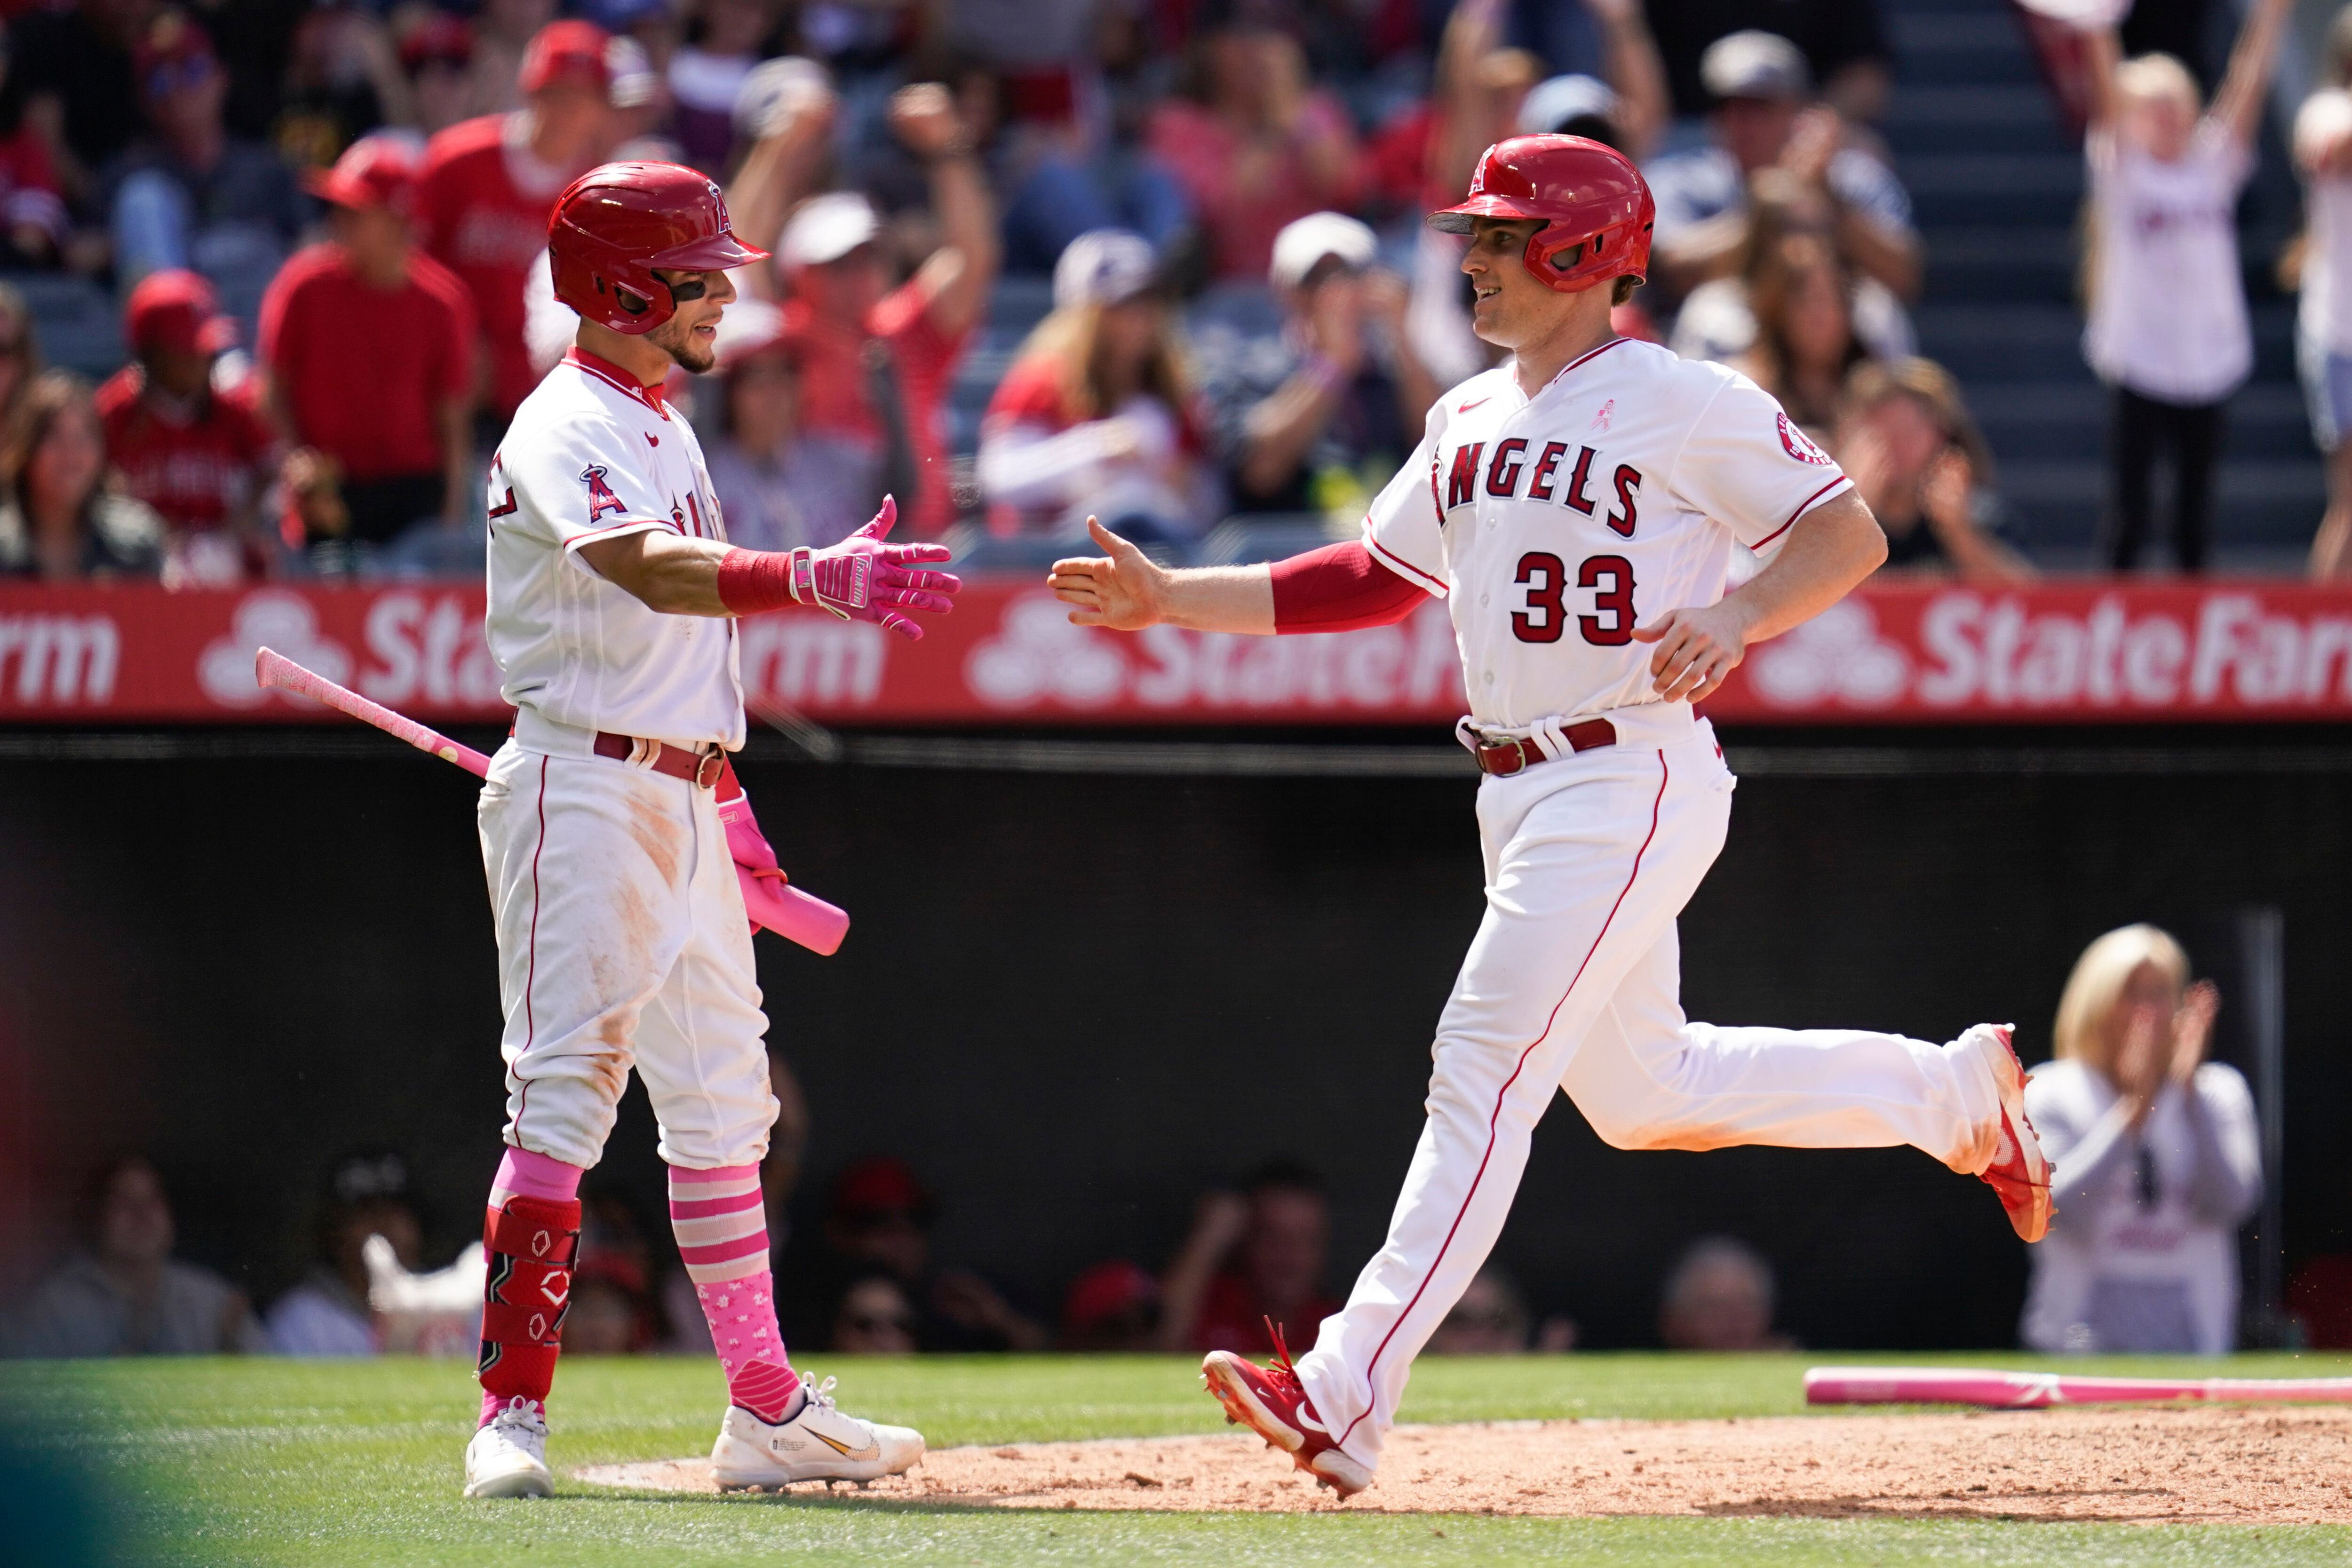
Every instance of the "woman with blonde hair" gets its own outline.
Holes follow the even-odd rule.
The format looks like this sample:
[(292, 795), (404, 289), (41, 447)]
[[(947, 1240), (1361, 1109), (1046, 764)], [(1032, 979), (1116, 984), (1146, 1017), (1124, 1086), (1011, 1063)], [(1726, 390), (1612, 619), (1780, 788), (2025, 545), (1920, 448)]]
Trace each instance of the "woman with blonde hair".
[(1066, 247), (1055, 270), (1053, 311), (1033, 331), (992, 397), (982, 427), (977, 468), (992, 532), (1084, 536), (1087, 517), (1096, 514), (1122, 536), (1141, 542), (1190, 540), (1214, 521), (1220, 499), (1155, 253), (1142, 237), (1115, 228), (1082, 234)]
[(2048, 1352), (2228, 1352), (2235, 1343), (2239, 1288), (2236, 1229), (2257, 1206), (2262, 1183), (2257, 1126), (2250, 1090), (2236, 1069), (2205, 1059), (2221, 999), (2210, 981), (2191, 982), (2189, 958), (2176, 939), (2151, 924), (2135, 924), (2101, 935), (2079, 957), (2062, 995), (2054, 1028), (2057, 1059), (2033, 1069), (2025, 1093), (2028, 1114), (2053, 1164), (2053, 1221), (2032, 1254), (2032, 1275), (2020, 1331), (2026, 1347)]

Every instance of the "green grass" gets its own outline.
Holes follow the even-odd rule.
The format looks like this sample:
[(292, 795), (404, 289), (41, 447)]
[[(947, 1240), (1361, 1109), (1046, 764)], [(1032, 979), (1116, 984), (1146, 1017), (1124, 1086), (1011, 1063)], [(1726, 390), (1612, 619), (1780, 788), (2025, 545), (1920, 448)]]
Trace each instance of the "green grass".
[[(0, 1415), (83, 1482), (121, 1557), (149, 1562), (279, 1564), (495, 1564), (925, 1563), (1411, 1564), (1580, 1560), (1614, 1564), (1746, 1563), (1799, 1565), (1946, 1562), (1989, 1564), (2291, 1564), (2352, 1561), (2352, 1529), (2165, 1527), (1989, 1521), (1648, 1519), (1576, 1521), (1452, 1516), (1168, 1514), (992, 1510), (805, 1498), (623, 1495), (567, 1482), (552, 1502), (465, 1503), (456, 1493), (475, 1392), (464, 1363), (198, 1362), (0, 1365)], [(1220, 1431), (1223, 1424), (1184, 1361), (1157, 1358), (945, 1359), (825, 1363), (854, 1412), (921, 1426), (933, 1446)], [(1424, 1361), (1403, 1416), (1423, 1422), (1558, 1416), (1665, 1418), (1801, 1413), (1800, 1372), (1816, 1361), (1864, 1359), (2032, 1365), (2031, 1357), (1730, 1357), (1592, 1355), (1515, 1361)], [(559, 1382), (552, 1454), (560, 1472), (585, 1465), (707, 1452), (721, 1395), (716, 1366), (704, 1361), (567, 1361)], [(2352, 1373), (2346, 1358), (2248, 1357), (2227, 1366), (2139, 1359), (2069, 1363), (2075, 1369), (2285, 1376)]]

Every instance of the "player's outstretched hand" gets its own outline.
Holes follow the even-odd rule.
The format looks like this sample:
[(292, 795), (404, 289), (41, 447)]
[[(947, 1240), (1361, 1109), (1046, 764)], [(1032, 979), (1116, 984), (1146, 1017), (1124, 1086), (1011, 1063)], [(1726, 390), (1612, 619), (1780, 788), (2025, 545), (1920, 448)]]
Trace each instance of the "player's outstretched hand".
[(1158, 623), (1161, 616), (1167, 574), (1129, 542), (1104, 528), (1095, 517), (1087, 518), (1089, 535), (1108, 553), (1103, 557), (1072, 557), (1055, 562), (1047, 582), (1058, 598), (1073, 606), (1068, 617), (1071, 624), (1134, 631)]
[(818, 603), (839, 616), (868, 620), (911, 640), (921, 638), (923, 629), (902, 610), (944, 615), (954, 608), (952, 595), (961, 589), (961, 579), (950, 574), (918, 568), (951, 560), (952, 552), (937, 543), (882, 543), (898, 519), (895, 497), (886, 495), (877, 516), (837, 545), (811, 552), (812, 577)]
[(1654, 688), (1667, 700), (1700, 701), (1712, 695), (1744, 658), (1747, 623), (1737, 608), (1727, 602), (1704, 608), (1685, 608), (1672, 611), (1650, 626), (1633, 630), (1634, 640), (1658, 645), (1650, 660)]

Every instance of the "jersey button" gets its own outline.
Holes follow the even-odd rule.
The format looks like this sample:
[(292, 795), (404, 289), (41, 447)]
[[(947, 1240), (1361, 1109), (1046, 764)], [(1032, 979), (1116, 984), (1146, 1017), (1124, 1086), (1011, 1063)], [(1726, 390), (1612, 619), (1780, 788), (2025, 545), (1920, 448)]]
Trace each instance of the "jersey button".
[(1480, 604), (1481, 607), (1486, 607), (1491, 605), (1491, 595), (1482, 594), (1480, 600)]
[(1494, 684), (1496, 678), (1494, 672), (1490, 671), (1485, 672), (1483, 678), (1484, 683), (1490, 686)]

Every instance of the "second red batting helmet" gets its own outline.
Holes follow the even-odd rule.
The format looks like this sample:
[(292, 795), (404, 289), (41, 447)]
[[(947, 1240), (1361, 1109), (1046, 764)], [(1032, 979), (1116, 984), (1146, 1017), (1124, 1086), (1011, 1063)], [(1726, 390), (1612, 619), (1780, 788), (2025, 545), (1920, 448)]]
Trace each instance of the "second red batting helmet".
[(765, 258), (768, 252), (744, 245), (733, 234), (719, 187), (697, 170), (667, 163), (633, 162), (603, 164), (577, 179), (556, 201), (548, 229), (553, 292), (584, 318), (631, 336), (649, 332), (672, 317), (680, 300), (698, 297), (699, 285), (676, 290), (656, 275), (656, 269), (699, 272), (728, 269)]
[(1429, 226), (1447, 233), (1469, 234), (1475, 218), (1546, 220), (1524, 249), (1525, 264), (1531, 274), (1554, 289), (1571, 292), (1620, 275), (1646, 277), (1655, 212), (1654, 199), (1637, 167), (1615, 149), (1583, 137), (1548, 134), (1514, 137), (1493, 145), (1481, 157), (1465, 202), (1428, 216)]

